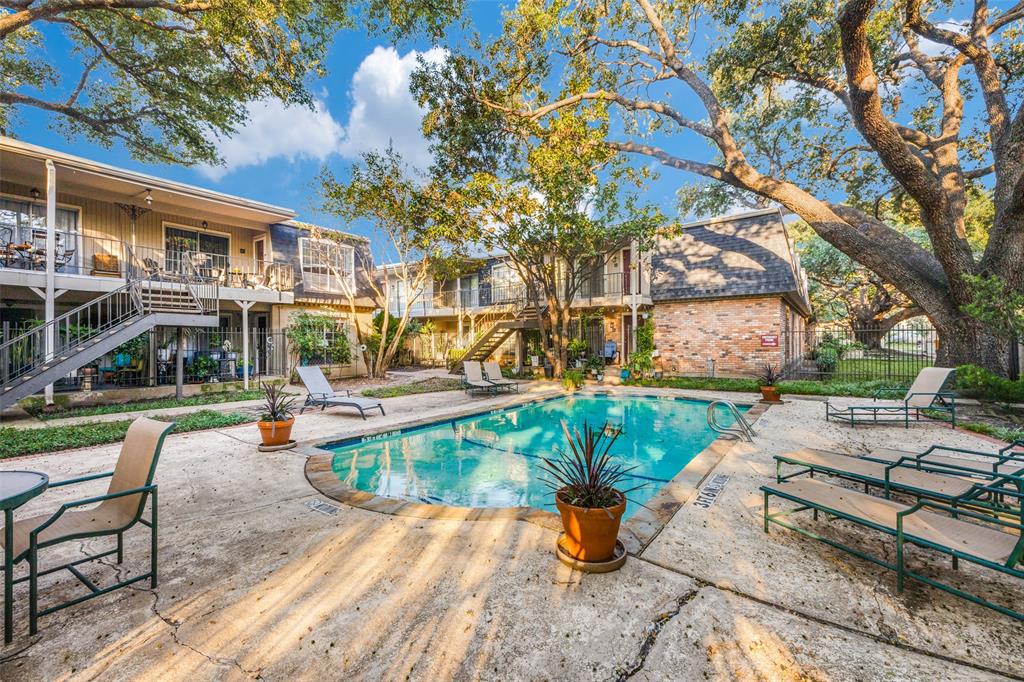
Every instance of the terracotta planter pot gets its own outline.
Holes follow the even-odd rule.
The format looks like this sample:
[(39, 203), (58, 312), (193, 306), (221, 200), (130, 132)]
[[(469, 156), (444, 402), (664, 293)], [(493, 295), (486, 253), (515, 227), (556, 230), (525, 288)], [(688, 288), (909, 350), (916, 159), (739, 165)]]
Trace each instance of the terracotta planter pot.
[(262, 421), (256, 422), (262, 437), (262, 444), (266, 446), (274, 446), (283, 445), (289, 442), (291, 431), (295, 420), (294, 417), (285, 421), (268, 422)]
[(766, 402), (779, 402), (781, 400), (778, 387), (774, 386), (761, 386), (760, 389), (762, 395), (762, 399)]
[(616, 542), (622, 516), (626, 508), (626, 499), (620, 494), (621, 502), (614, 507), (602, 508), (589, 508), (577, 507), (561, 500), (561, 491), (555, 495), (557, 509), (560, 513), (565, 535), (563, 546), (572, 557), (579, 560), (597, 562), (609, 560), (614, 554)]

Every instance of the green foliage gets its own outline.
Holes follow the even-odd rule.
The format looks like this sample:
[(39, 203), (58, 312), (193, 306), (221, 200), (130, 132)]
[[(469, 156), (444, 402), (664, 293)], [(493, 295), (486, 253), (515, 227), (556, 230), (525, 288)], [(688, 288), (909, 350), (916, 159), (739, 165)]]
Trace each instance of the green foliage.
[(823, 374), (828, 375), (834, 373), (838, 366), (840, 359), (840, 351), (838, 347), (834, 345), (827, 345), (823, 344), (818, 347), (815, 354), (815, 360), (818, 371)]
[[(65, 426), (51, 426), (39, 428), (21, 429), (12, 427), (0, 428), (0, 459), (31, 454), (46, 453), (123, 441), (132, 420), (97, 422)], [(175, 421), (174, 433), (180, 433), (227, 427), (254, 421), (253, 417), (237, 413), (220, 413), (209, 410), (199, 411), (173, 417), (154, 417), (162, 421)]]
[(129, 356), (132, 361), (144, 358), (148, 350), (149, 344), (149, 333), (145, 332), (123, 343), (113, 350), (114, 356), (122, 354)]
[[(332, 3), (325, 0), (218, 0), (214, 2), (112, 2), (5, 3), (0, 28), (0, 130), (10, 131), (17, 123), (15, 106), (43, 109), (53, 115), (52, 127), (68, 138), (83, 135), (105, 147), (123, 143), (135, 157), (146, 162), (219, 163), (216, 140), (231, 136), (249, 120), (248, 103), (274, 99), (289, 105), (313, 106), (316, 100), (305, 84), (326, 75), (324, 64), (335, 33), (361, 20), (371, 29), (397, 37), (425, 29), (435, 36), (460, 12), (462, 2), (371, 0)], [(81, 66), (57, 69), (51, 56), (58, 52), (72, 56)]]
[(426, 393), (458, 390), (462, 390), (464, 386), (461, 380), (447, 377), (434, 377), (426, 380), (409, 383), (363, 390), (362, 395), (375, 398), (387, 398)]
[(384, 315), (383, 311), (377, 311), (372, 318), (372, 329), (366, 340), (367, 349), (374, 355), (379, 354), (382, 338), (392, 340), (399, 336), (398, 347), (402, 347), (409, 336), (419, 334), (421, 325), (416, 321), (409, 320), (399, 332), (401, 326), (401, 318), (388, 314), (388, 329), (386, 334), (382, 334)]
[(583, 386), (585, 378), (583, 371), (576, 369), (568, 369), (563, 372), (561, 381), (564, 387), (569, 390), (574, 390)]
[(586, 364), (586, 369), (590, 370), (603, 371), (604, 369), (604, 359), (599, 355), (593, 355), (587, 359)]
[(1014, 381), (998, 375), (986, 369), (973, 365), (962, 365), (957, 368), (956, 377), (956, 390), (965, 396), (1001, 402), (1016, 403), (1024, 403), (1024, 380), (1018, 380)]
[(305, 364), (320, 357), (325, 357), (330, 363), (347, 364), (352, 361), (352, 348), (343, 325), (334, 318), (325, 314), (302, 311), (291, 316), (286, 332), (286, 336), (292, 349), (299, 357), (301, 363)]
[(645, 322), (636, 328), (636, 351), (630, 355), (627, 366), (633, 376), (643, 376), (652, 372), (654, 368), (653, 358), (654, 344), (654, 328), (653, 317), (649, 317)]
[(189, 374), (193, 377), (201, 381), (210, 376), (218, 374), (220, 370), (220, 361), (215, 359), (208, 355), (203, 354), (193, 358), (189, 366)]
[(592, 428), (584, 421), (582, 433), (574, 428), (570, 434), (567, 424), (562, 420), (562, 428), (569, 446), (569, 452), (559, 449), (555, 458), (541, 458), (545, 475), (544, 482), (563, 502), (579, 507), (594, 509), (613, 507), (623, 502), (626, 494), (643, 486), (637, 486), (624, 490), (618, 489), (635, 467), (626, 467), (616, 461), (610, 451), (621, 432), (621, 428), (614, 428), (606, 423), (600, 427)]
[(990, 436), (1011, 443), (1019, 441), (1024, 441), (1024, 429), (1020, 428), (1006, 427), (998, 426), (982, 422), (966, 422), (958, 420), (957, 426), (965, 430)]
[(1015, 290), (1002, 279), (996, 276), (964, 275), (964, 279), (972, 291), (972, 301), (963, 307), (964, 312), (987, 325), (1006, 339), (1024, 339), (1024, 293)]
[(579, 338), (578, 337), (569, 341), (567, 345), (567, 350), (571, 358), (578, 358), (583, 356), (588, 350), (588, 345), (585, 339)]
[(47, 420), (153, 410), (186, 406), (195, 406), (260, 399), (263, 394), (257, 390), (236, 390), (229, 392), (224, 391), (184, 397), (180, 400), (170, 397), (103, 405), (68, 406), (67, 396), (55, 396), (55, 400), (63, 397), (63, 405), (57, 405), (47, 408), (42, 398), (33, 398), (31, 403), (27, 399), (19, 403), (27, 412), (40, 419)]
[[(892, 381), (876, 380), (857, 382), (825, 382), (810, 380), (787, 380), (776, 383), (781, 393), (795, 395), (807, 395), (873, 397), (878, 389), (895, 386)], [(760, 385), (757, 379), (736, 378), (682, 377), (667, 377), (660, 379), (631, 379), (624, 383), (632, 385), (693, 390), (734, 391), (749, 393), (757, 393)]]

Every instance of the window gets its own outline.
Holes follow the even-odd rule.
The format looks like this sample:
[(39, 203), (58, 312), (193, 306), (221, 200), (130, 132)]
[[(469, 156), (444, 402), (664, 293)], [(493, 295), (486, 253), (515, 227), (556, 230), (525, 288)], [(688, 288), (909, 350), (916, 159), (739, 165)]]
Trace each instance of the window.
[(299, 238), (300, 260), (304, 290), (327, 293), (345, 293), (353, 291), (355, 286), (354, 267), (354, 250), (352, 246), (341, 244), (328, 239)]
[(166, 270), (181, 272), (183, 254), (188, 251), (196, 266), (202, 268), (216, 268), (222, 273), (227, 271), (229, 267), (230, 241), (229, 236), (184, 228), (167, 226), (165, 232)]
[[(5, 247), (7, 243), (32, 243), (38, 239), (46, 240), (46, 210), (45, 206), (28, 202), (0, 198), (0, 240)], [(73, 249), (77, 240), (78, 220), (78, 210), (58, 207), (56, 211), (56, 237), (59, 250), (66, 245)]]

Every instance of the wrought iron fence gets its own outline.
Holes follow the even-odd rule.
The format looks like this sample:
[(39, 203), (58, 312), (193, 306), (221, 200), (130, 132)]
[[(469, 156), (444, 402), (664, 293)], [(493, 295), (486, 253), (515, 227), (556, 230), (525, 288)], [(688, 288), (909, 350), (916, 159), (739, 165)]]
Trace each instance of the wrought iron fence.
[(804, 353), (792, 360), (786, 370), (787, 378), (844, 381), (864, 381), (877, 380), (895, 383), (910, 383), (922, 368), (934, 364), (938, 347), (937, 331), (929, 327), (886, 329), (875, 327), (853, 328), (817, 328), (804, 331)]

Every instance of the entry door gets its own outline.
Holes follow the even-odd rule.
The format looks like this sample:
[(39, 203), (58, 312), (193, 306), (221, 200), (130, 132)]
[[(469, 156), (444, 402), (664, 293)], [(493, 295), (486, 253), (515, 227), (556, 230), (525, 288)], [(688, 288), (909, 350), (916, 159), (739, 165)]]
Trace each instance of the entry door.
[(621, 347), (622, 351), (620, 355), (620, 364), (624, 364), (628, 361), (629, 355), (633, 352), (632, 339), (632, 314), (623, 315), (622, 331), (623, 329), (623, 337)]
[(622, 262), (623, 266), (622, 271), (622, 292), (627, 295), (631, 294), (631, 249), (627, 248), (622, 250)]
[(265, 273), (266, 251), (265, 246), (266, 242), (265, 238), (261, 237), (253, 240), (253, 246), (255, 266), (255, 271), (261, 275)]

